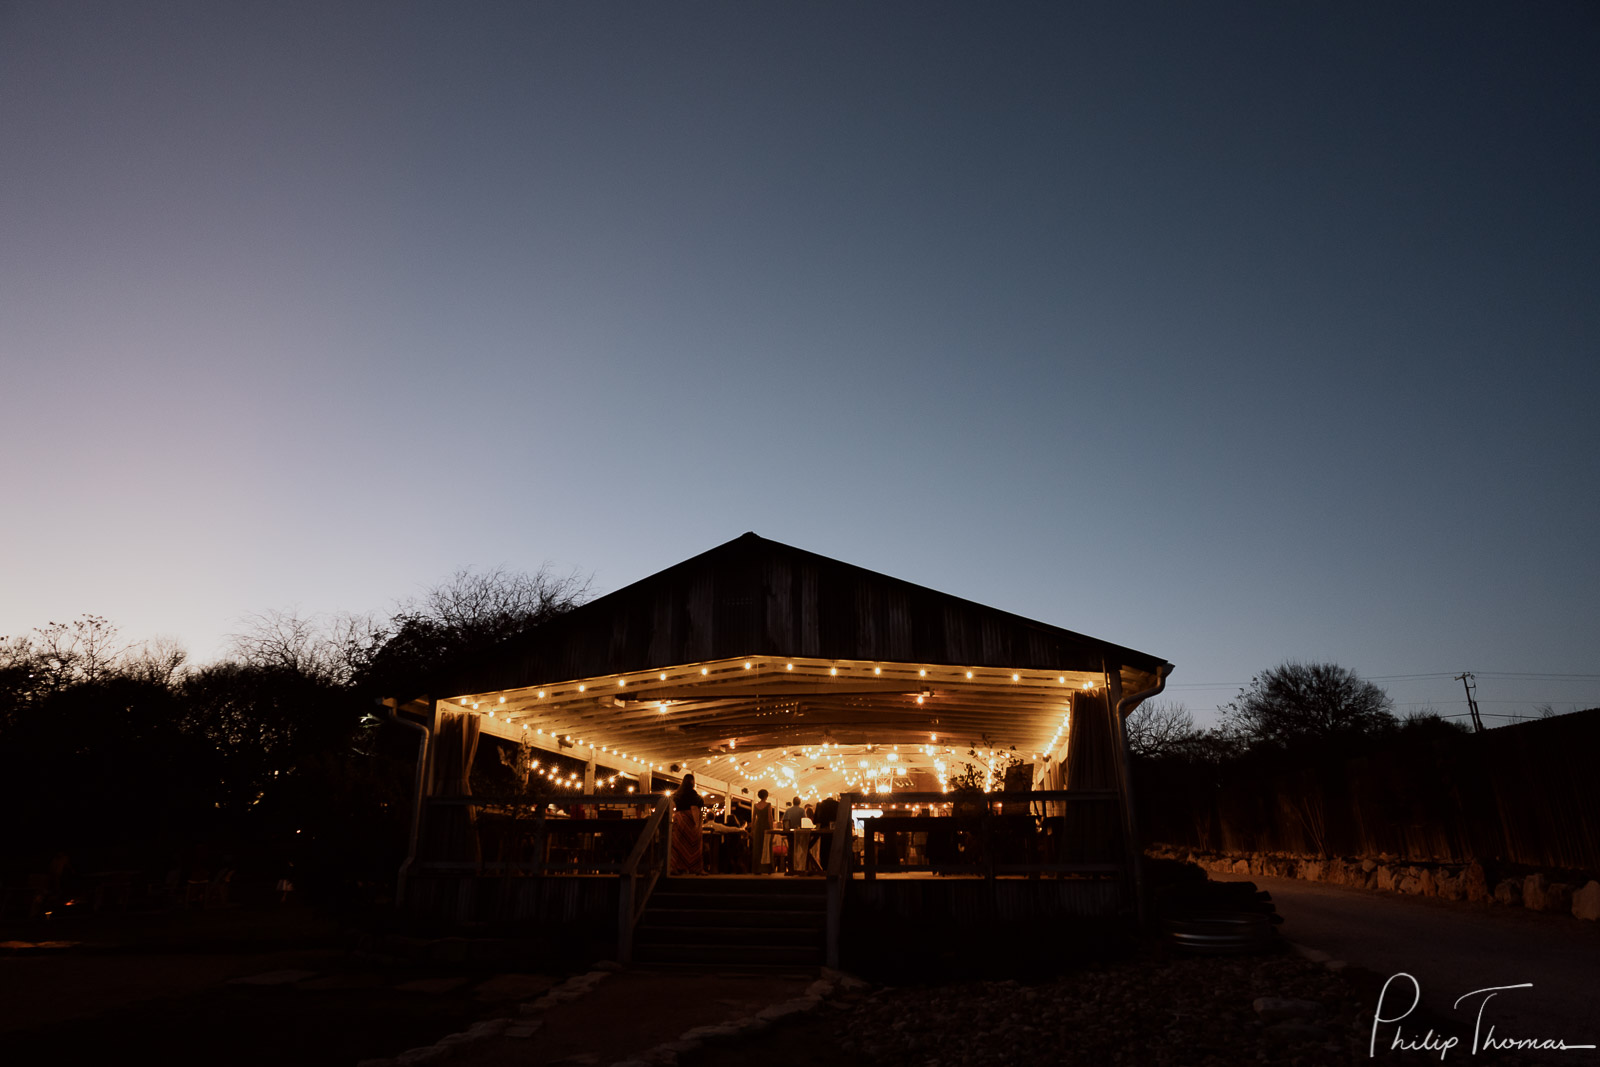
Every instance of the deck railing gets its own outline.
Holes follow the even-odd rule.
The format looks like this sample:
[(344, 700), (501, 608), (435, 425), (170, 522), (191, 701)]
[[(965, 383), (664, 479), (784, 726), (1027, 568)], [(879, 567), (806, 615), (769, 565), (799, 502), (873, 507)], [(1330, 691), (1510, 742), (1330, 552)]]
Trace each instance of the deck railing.
[[(950, 815), (916, 816), (888, 812), (862, 821), (860, 866), (863, 879), (873, 880), (880, 871), (917, 872), (990, 877), (1016, 875), (1038, 876), (1115, 875), (1125, 870), (1119, 796), (1113, 791), (1045, 791), (1022, 794), (991, 793), (959, 796), (939, 793), (897, 794), (893, 800), (899, 806), (950, 803), (953, 809)], [(871, 796), (851, 796), (855, 808), (876, 807)]]
[[(859, 794), (843, 794), (827, 861), (827, 958), (829, 967), (839, 966), (839, 946), (847, 889), (852, 880), (874, 881), (880, 873), (928, 873), (996, 879), (1000, 877), (1122, 879), (1127, 874), (1119, 793), (1081, 790), (978, 794), (896, 793), (888, 797)], [(862, 837), (855, 838), (853, 820), (859, 810), (883, 811), (887, 802), (901, 808), (951, 804), (951, 814), (928, 816), (884, 813), (861, 819)]]
[(634, 930), (657, 883), (666, 871), (670, 847), (671, 817), (671, 797), (662, 795), (622, 868), (618, 908), (617, 960), (624, 965), (631, 963)]
[(537, 876), (559, 874), (620, 874), (661, 798), (652, 794), (587, 795), (572, 800), (588, 813), (577, 816), (547, 814), (548, 801), (504, 800), (474, 797), (435, 797), (428, 800), (415, 871), (469, 873), (487, 876)]

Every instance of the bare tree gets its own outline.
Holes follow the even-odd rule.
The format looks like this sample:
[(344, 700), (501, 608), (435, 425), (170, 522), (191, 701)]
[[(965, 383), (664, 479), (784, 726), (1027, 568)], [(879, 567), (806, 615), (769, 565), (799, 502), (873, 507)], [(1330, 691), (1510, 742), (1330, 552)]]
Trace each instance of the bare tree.
[(575, 573), (557, 576), (546, 564), (533, 574), (511, 571), (502, 565), (479, 573), (464, 567), (428, 591), (410, 611), (417, 616), (468, 639), (506, 634), (525, 628), (574, 607), (587, 598), (591, 582)]
[(1224, 729), (1261, 747), (1281, 749), (1299, 744), (1374, 735), (1397, 726), (1390, 699), (1383, 690), (1347, 669), (1334, 664), (1287, 662), (1252, 679), (1249, 688), (1241, 690), (1236, 700), (1222, 707)]
[(314, 617), (302, 616), (295, 610), (271, 610), (245, 616), (242, 630), (229, 636), (233, 652), (242, 663), (259, 669), (279, 669), (317, 679), (333, 679), (338, 673), (337, 655), (322, 623)]
[(187, 650), (172, 636), (157, 636), (125, 651), (119, 663), (120, 671), (136, 680), (170, 688), (180, 680), (188, 657)]
[(580, 604), (588, 596), (589, 580), (575, 573), (560, 576), (545, 565), (531, 575), (498, 567), (479, 572), (465, 567), (426, 592), (420, 599), (403, 603), (384, 625), (372, 625), (361, 641), (351, 641), (356, 685), (385, 693), (424, 693), (447, 679), (461, 665), (529, 632)]
[(1136, 757), (1151, 758), (1177, 754), (1198, 735), (1193, 716), (1183, 703), (1155, 702), (1144, 702), (1125, 718), (1125, 729), (1129, 753)]
[(49, 622), (45, 627), (35, 629), (36, 638), (31, 645), (36, 670), (40, 673), (47, 689), (58, 691), (76, 683), (100, 681), (110, 671), (121, 651), (115, 646), (118, 628), (102, 617), (86, 613), (70, 623)]

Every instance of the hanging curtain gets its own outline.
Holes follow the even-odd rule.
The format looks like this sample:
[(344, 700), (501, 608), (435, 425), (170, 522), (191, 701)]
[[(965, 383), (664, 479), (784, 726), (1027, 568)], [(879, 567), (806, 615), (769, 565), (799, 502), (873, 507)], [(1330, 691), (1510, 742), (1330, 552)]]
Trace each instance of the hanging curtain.
[[(430, 791), (433, 796), (443, 798), (471, 797), (470, 775), (481, 731), (479, 718), (469, 712), (441, 709), (435, 734), (432, 787)], [(481, 851), (476, 830), (476, 812), (472, 805), (433, 805), (431, 812), (430, 847), (427, 858), (436, 862), (481, 862)]]

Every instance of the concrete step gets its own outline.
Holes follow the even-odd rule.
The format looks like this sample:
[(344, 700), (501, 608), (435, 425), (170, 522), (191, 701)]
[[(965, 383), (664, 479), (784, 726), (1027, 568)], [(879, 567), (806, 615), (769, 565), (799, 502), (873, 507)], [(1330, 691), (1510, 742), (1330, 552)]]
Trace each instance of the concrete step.
[(822, 946), (777, 946), (726, 944), (703, 945), (667, 944), (646, 944), (636, 945), (635, 960), (644, 965), (705, 966), (727, 966), (783, 968), (821, 965), (823, 958)]
[(816, 948), (821, 945), (822, 933), (820, 929), (775, 929), (767, 927), (681, 927), (642, 925), (635, 930), (635, 945), (747, 945), (753, 947), (802, 946)]
[(688, 892), (698, 895), (725, 893), (736, 894), (770, 894), (826, 897), (826, 880), (822, 878), (798, 878), (779, 876), (709, 876), (705, 877), (679, 876), (662, 878), (657, 884), (655, 892), (660, 893)]
[(824, 909), (752, 909), (655, 907), (653, 901), (641, 921), (645, 924), (661, 926), (705, 927), (712, 926), (762, 927), (778, 929), (793, 928), (820, 929), (825, 924), (826, 914)]
[(713, 912), (827, 912), (827, 901), (823, 898), (774, 896), (750, 896), (740, 893), (717, 893), (701, 896), (685, 893), (650, 893), (650, 907), (662, 907), (687, 912), (691, 910), (709, 910)]

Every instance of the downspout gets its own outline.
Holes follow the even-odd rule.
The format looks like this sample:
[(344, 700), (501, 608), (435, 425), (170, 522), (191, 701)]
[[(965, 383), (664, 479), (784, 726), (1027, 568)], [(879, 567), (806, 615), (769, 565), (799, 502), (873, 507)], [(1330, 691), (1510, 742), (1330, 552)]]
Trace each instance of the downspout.
[(1139, 841), (1132, 786), (1131, 767), (1124, 718), (1143, 701), (1162, 693), (1167, 678), (1174, 668), (1173, 664), (1164, 662), (1156, 668), (1156, 683), (1152, 688), (1125, 696), (1118, 700), (1115, 715), (1118, 738), (1119, 769), (1123, 784), (1125, 815), (1125, 832), (1128, 837), (1128, 850), (1130, 855), (1139, 925), (1143, 928), (1148, 920), (1148, 905), (1142, 871), (1142, 851)]
[(391, 697), (380, 702), (389, 709), (390, 720), (400, 725), (417, 730), (420, 734), (415, 774), (413, 810), (409, 838), (408, 853), (398, 872), (395, 899), (397, 913), (403, 905), (408, 876), (416, 858), (424, 801), (424, 795), (431, 736), (431, 731), (428, 726), (402, 718), (398, 711), (398, 702)]

